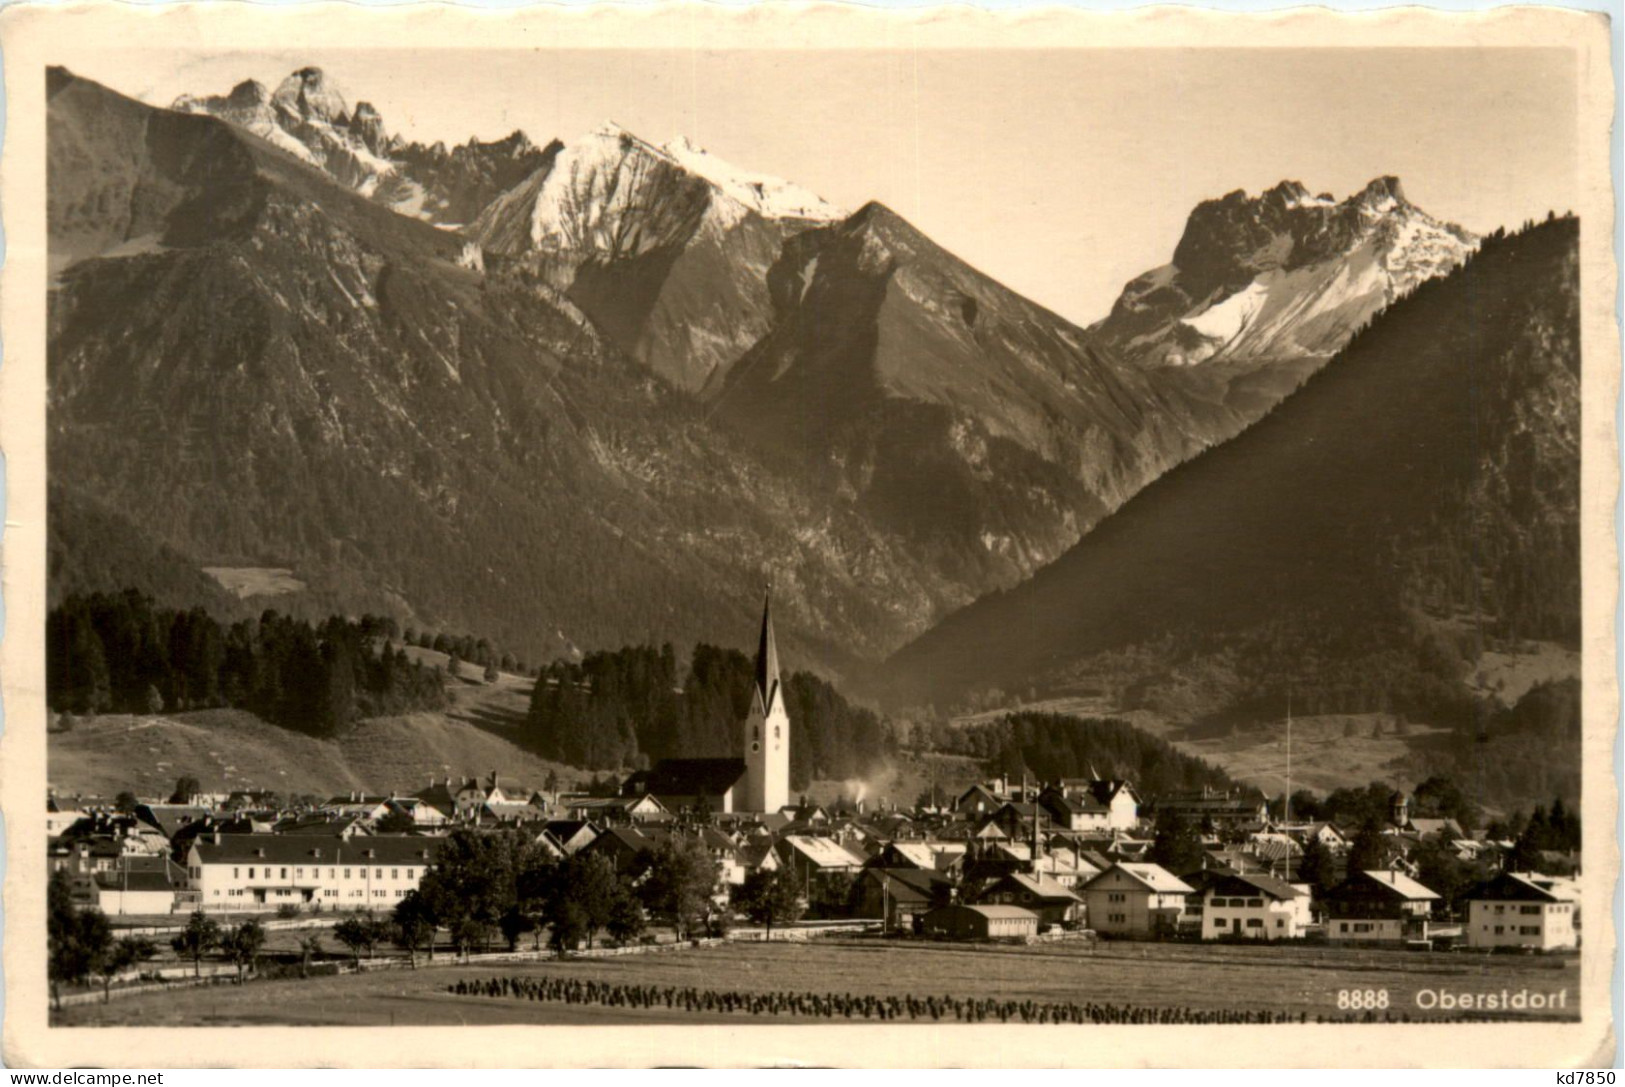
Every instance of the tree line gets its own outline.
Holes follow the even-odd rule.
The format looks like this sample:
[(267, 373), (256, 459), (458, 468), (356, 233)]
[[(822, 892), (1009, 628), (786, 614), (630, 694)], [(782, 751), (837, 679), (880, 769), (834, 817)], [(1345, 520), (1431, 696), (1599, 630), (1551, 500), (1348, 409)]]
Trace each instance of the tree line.
[[(743, 652), (697, 643), (684, 670), (670, 643), (658, 647), (643, 645), (590, 653), (579, 661), (558, 661), (542, 669), (534, 691), (524, 734), (526, 744), (543, 757), (594, 770), (648, 765), (663, 758), (737, 755), (741, 745), (739, 727), (750, 708), (755, 666)], [(851, 704), (829, 682), (800, 670), (783, 677), (785, 706), (791, 721), (790, 776), (793, 788), (804, 788), (814, 779), (862, 777), (877, 769), (895, 749), (888, 723), (871, 711)]]
[(152, 598), (132, 589), (120, 593), (70, 597), (47, 615), (47, 698), (53, 710), (70, 714), (113, 712), (145, 714), (226, 706), (248, 710), (278, 725), (313, 735), (330, 736), (362, 717), (438, 708), (445, 704), (444, 679), (438, 671), (411, 661), (387, 639), (378, 645), (376, 617), (353, 621), (335, 615), (317, 625), (267, 610), (256, 620), (242, 620), (225, 627), (201, 608), (181, 610), (156, 606)]
[(990, 773), (1018, 776), (1025, 773), (1047, 781), (1064, 778), (1100, 776), (1132, 781), (1144, 797), (1195, 790), (1203, 787), (1232, 788), (1237, 784), (1220, 768), (1200, 758), (1184, 754), (1165, 741), (1116, 718), (1083, 718), (1064, 714), (1027, 711), (1009, 714), (999, 719), (956, 728), (940, 727), (933, 732), (933, 748), (948, 753), (969, 755), (983, 760)]

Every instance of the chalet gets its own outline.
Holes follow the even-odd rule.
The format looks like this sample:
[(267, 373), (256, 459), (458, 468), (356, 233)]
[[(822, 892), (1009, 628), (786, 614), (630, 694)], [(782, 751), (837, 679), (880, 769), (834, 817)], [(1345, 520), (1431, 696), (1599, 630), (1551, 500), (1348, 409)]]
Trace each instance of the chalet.
[[(1139, 824), (1139, 810), (1143, 802), (1131, 783), (1121, 779), (1071, 779), (1063, 778), (1052, 788), (1059, 796), (1081, 803), (1089, 812), (1089, 826), (1080, 829), (1131, 830)], [(1106, 812), (1104, 823), (1098, 826), (1098, 817), (1092, 813), (1096, 807), (1104, 808)]]
[(973, 905), (952, 904), (932, 910), (924, 916), (921, 927), (924, 935), (959, 940), (1021, 939), (1037, 935), (1039, 920), (1036, 914), (1020, 907), (1007, 905)]
[(631, 798), (653, 795), (666, 810), (674, 812), (708, 810), (715, 815), (739, 811), (739, 789), (746, 770), (745, 759), (738, 757), (711, 758), (663, 759), (650, 770), (635, 772), (623, 783), (621, 796)]
[(1015, 905), (1035, 913), (1043, 925), (1072, 925), (1084, 920), (1084, 901), (1070, 889), (1051, 879), (1013, 872), (995, 881), (976, 897), (977, 904)]
[(1206, 940), (1229, 938), (1264, 940), (1268, 941), (1301, 938), (1310, 922), (1309, 898), (1292, 886), (1269, 875), (1221, 874), (1210, 881), (1203, 897), (1201, 916), (1201, 937)]
[(1439, 896), (1407, 875), (1393, 870), (1356, 871), (1325, 896), (1327, 915), (1325, 928), (1327, 940), (1338, 942), (1418, 942), (1430, 939), (1429, 922), (1434, 904)]
[(1578, 947), (1578, 936), (1575, 925), (1578, 897), (1567, 882), (1531, 873), (1502, 872), (1492, 879), (1476, 886), (1467, 895), (1466, 943), (1469, 947), (1490, 949), (1508, 947), (1546, 951)]
[(950, 902), (954, 892), (954, 884), (949, 878), (932, 870), (913, 867), (897, 868), (866, 868), (859, 875), (854, 891), (854, 916), (864, 918), (882, 918), (888, 928), (911, 929), (915, 918), (922, 917), (932, 909)]
[(207, 910), (258, 909), (286, 904), (331, 909), (369, 908), (386, 912), (418, 885), (440, 845), (436, 839), (390, 835), (353, 838), (305, 836), (212, 834), (194, 839), (188, 859), (187, 881), (198, 905)]
[(1154, 937), (1172, 934), (1178, 929), (1184, 910), (1186, 896), (1192, 893), (1191, 887), (1158, 865), (1147, 863), (1118, 862), (1082, 886), (1081, 894), (1086, 906), (1089, 925), (1096, 932), (1115, 936)]

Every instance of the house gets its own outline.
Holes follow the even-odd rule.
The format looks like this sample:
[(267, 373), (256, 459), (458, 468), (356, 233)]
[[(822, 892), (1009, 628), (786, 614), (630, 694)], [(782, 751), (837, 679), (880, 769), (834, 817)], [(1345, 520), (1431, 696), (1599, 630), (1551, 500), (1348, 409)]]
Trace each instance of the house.
[(1039, 803), (1058, 829), (1076, 832), (1109, 832), (1112, 827), (1110, 807), (1087, 791), (1069, 795), (1058, 786), (1051, 786), (1040, 795)]
[(1205, 940), (1229, 938), (1254, 939), (1270, 941), (1301, 938), (1310, 922), (1308, 897), (1290, 885), (1272, 876), (1228, 873), (1212, 879), (1203, 896), (1201, 919), (1201, 937)]
[(952, 810), (961, 816), (978, 817), (990, 814), (1006, 803), (1006, 796), (984, 784), (975, 784), (966, 789), (953, 803)]
[(158, 831), (166, 839), (173, 839), (178, 831), (192, 823), (203, 821), (212, 815), (212, 811), (206, 808), (186, 805), (156, 804), (140, 804), (135, 808), (134, 813), (138, 821)]
[(1198, 792), (1172, 794), (1158, 798), (1155, 807), (1157, 814), (1170, 813), (1176, 814), (1197, 825), (1206, 825), (1219, 828), (1241, 824), (1264, 823), (1268, 821), (1267, 801), (1260, 793), (1238, 789), (1224, 790), (1206, 787)]
[[(1075, 795), (1081, 795), (1085, 792), (1097, 803), (1106, 807), (1108, 811), (1107, 826), (1109, 830), (1122, 831), (1135, 829), (1139, 822), (1139, 810), (1143, 802), (1130, 782), (1119, 779), (1096, 779), (1088, 780)], [(1063, 779), (1061, 783), (1064, 792), (1068, 789), (1069, 780)]]
[(959, 940), (1019, 939), (1037, 935), (1039, 920), (1036, 914), (1020, 907), (1007, 905), (974, 905), (950, 904), (930, 911), (924, 916), (921, 927), (924, 935)]
[(493, 824), (515, 826), (545, 820), (546, 812), (532, 805), (528, 799), (511, 799), (497, 800), (487, 799), (480, 809), (476, 817), (476, 822), (482, 825)]
[(1409, 827), (1419, 838), (1442, 837), (1453, 841), (1465, 837), (1465, 831), (1454, 818), (1411, 817)]
[(698, 827), (697, 837), (717, 866), (720, 881), (726, 886), (737, 886), (744, 882), (746, 871), (740, 848), (734, 840), (713, 827)]
[(603, 830), (580, 850), (585, 854), (602, 854), (610, 859), (617, 872), (625, 873), (635, 865), (640, 854), (657, 848), (664, 838), (664, 834), (653, 834), (630, 827), (611, 827)]
[(88, 819), (90, 814), (75, 807), (59, 808), (54, 798), (49, 800), (46, 821), (47, 837), (57, 837), (83, 819)]
[[(427, 787), (417, 792), (413, 798), (421, 805), (436, 813), (440, 823), (450, 822), (462, 817), (459, 811), (458, 794), (453, 790), (450, 776), (441, 781), (431, 778)], [(426, 813), (420, 814), (414, 809), (414, 821), (425, 825), (431, 817)]]
[(669, 810), (655, 797), (647, 794), (640, 797), (587, 797), (575, 796), (561, 798), (569, 818), (574, 819), (590, 820), (596, 823), (642, 823), (663, 821), (669, 817)]
[(864, 860), (832, 839), (802, 835), (788, 835), (778, 840), (774, 848), (782, 867), (808, 882), (815, 875), (837, 873), (857, 873), (863, 868)]
[(1575, 925), (1578, 896), (1567, 882), (1531, 873), (1503, 872), (1488, 881), (1477, 885), (1467, 895), (1466, 944), (1473, 948), (1525, 948), (1544, 951), (1578, 947), (1578, 936)]
[(935, 907), (949, 903), (953, 895), (954, 884), (948, 877), (932, 870), (912, 867), (890, 869), (870, 867), (862, 870), (854, 889), (854, 917), (883, 918), (888, 928), (910, 929), (916, 917), (922, 917)]
[(188, 858), (187, 881), (199, 905), (208, 911), (236, 909), (261, 910), (286, 904), (346, 910), (364, 907), (386, 912), (419, 883), (440, 845), (437, 839), (394, 835), (347, 838), (306, 835), (231, 835), (214, 833), (194, 838)]
[(354, 816), (367, 821), (377, 821), (389, 813), (391, 798), (386, 796), (368, 796), (359, 792), (354, 792), (341, 796), (331, 797), (322, 807), (341, 815)]
[(1085, 912), (1083, 900), (1071, 890), (1051, 878), (1012, 872), (995, 881), (976, 897), (976, 904), (1016, 905), (1035, 913), (1043, 925), (1072, 925), (1083, 921)]
[(665, 809), (672, 812), (708, 810), (713, 814), (730, 814), (739, 810), (737, 790), (746, 772), (746, 761), (741, 757), (663, 759), (650, 770), (636, 772), (628, 777), (622, 788), (622, 795), (627, 797), (654, 796)]
[(538, 843), (558, 858), (572, 855), (591, 843), (598, 833), (590, 822), (579, 820), (551, 820), (544, 825), (537, 837)]
[(450, 820), (449, 815), (428, 801), (415, 797), (394, 797), (387, 801), (388, 812), (401, 814), (410, 818), (416, 828), (433, 828), (446, 825)]
[(890, 869), (907, 868), (928, 869), (954, 877), (962, 871), (967, 849), (963, 842), (929, 840), (893, 841), (885, 844), (865, 863), (869, 867)]
[(1407, 875), (1393, 870), (1357, 870), (1325, 896), (1327, 940), (1338, 942), (1380, 942), (1397, 943), (1430, 939), (1429, 922), (1434, 904), (1439, 896)]
[(747, 875), (757, 870), (772, 871), (782, 870), (783, 865), (775, 848), (775, 842), (769, 837), (751, 839), (739, 847), (740, 862)]
[(1102, 934), (1131, 937), (1154, 937), (1172, 934), (1177, 930), (1184, 911), (1186, 896), (1192, 893), (1191, 887), (1160, 866), (1151, 863), (1117, 862), (1082, 886), (1081, 892), (1091, 929)]
[(99, 872), (94, 876), (96, 905), (106, 915), (167, 914), (172, 913), (177, 901), (177, 893), (187, 888), (187, 874), (185, 869), (175, 864), (166, 856), (124, 856), (112, 869)]

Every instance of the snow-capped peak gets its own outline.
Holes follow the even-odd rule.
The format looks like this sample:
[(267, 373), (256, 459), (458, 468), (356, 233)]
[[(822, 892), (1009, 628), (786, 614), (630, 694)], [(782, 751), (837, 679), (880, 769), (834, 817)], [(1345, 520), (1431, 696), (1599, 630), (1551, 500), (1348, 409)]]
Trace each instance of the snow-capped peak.
[(743, 170), (730, 164), (691, 142), (686, 136), (679, 136), (663, 146), (662, 151), (685, 170), (708, 181), (726, 195), (767, 218), (791, 218), (821, 221), (831, 221), (845, 218), (847, 213), (808, 190), (782, 179)]
[(660, 146), (643, 139), (613, 120), (607, 120), (565, 148), (573, 164), (589, 161), (616, 161), (633, 147), (702, 180), (736, 204), (765, 218), (833, 221), (845, 218), (847, 213), (808, 190), (782, 179), (741, 169), (715, 156), (681, 135)]

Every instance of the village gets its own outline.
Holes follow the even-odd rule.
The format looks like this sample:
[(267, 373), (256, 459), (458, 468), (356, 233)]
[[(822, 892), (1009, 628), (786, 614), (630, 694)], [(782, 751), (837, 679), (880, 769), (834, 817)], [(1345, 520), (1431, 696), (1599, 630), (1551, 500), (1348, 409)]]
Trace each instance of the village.
[[(81, 983), (100, 973), (102, 1000), (123, 985), (157, 977), (162, 936), (177, 957), (167, 976), (200, 979), (205, 958), (214, 973), (244, 978), (266, 955), (267, 926), (299, 927), (302, 965), (323, 951), (323, 935), (372, 961), (380, 947), (433, 954), (443, 931), (457, 957), (488, 951), (499, 937), (513, 953), (525, 938), (560, 955), (596, 950), (600, 928), (613, 948), (653, 948), (703, 939), (792, 940), (831, 934), (993, 945), (1135, 941), (1539, 953), (1575, 952), (1580, 940), (1578, 873), (1572, 855), (1542, 854), (1543, 872), (1516, 869), (1528, 852), (1448, 817), (1412, 816), (1406, 794), (1392, 793), (1384, 821), (1355, 828), (1275, 814), (1262, 794), (1212, 789), (1145, 798), (1131, 781), (1099, 776), (1043, 781), (1002, 776), (912, 809), (854, 799), (821, 805), (788, 797), (788, 720), (769, 606), (764, 608), (751, 710), (741, 729), (744, 757), (669, 759), (627, 776), (613, 795), (539, 789), (509, 781), (495, 770), (478, 777), (432, 777), (417, 790), (289, 804), (252, 792), (108, 798), (50, 796), (47, 817), (53, 894), (104, 935), (86, 939), (53, 932), (54, 946), (92, 948), (52, 958), (56, 980)], [(1424, 884), (1418, 858), (1430, 851), (1484, 877), (1442, 893)], [(505, 865), (508, 891), (492, 891), (492, 873)]]

